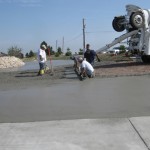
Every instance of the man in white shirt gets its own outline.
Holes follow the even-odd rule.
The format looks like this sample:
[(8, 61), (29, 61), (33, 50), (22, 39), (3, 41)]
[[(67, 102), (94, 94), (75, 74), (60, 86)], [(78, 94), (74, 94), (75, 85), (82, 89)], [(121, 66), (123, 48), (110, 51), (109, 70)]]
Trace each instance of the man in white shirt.
[(82, 78), (88, 76), (89, 78), (93, 78), (95, 75), (93, 66), (88, 62), (81, 57), (79, 57), (78, 60), (81, 65), (80, 67), (81, 71), (80, 75), (81, 77)]
[(37, 59), (38, 57), (39, 67), (40, 67), (38, 75), (40, 75), (44, 74), (45, 65), (46, 59), (47, 61), (46, 56), (46, 52), (44, 51), (48, 48), (44, 45), (41, 45), (39, 50), (38, 51), (38, 55)]

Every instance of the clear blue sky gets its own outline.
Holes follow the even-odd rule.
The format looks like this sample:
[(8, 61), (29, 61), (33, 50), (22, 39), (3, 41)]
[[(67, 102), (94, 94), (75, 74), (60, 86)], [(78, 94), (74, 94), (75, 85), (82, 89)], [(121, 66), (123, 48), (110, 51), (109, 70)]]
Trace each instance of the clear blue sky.
[(0, 0), (0, 51), (7, 52), (9, 47), (16, 46), (23, 49), (24, 54), (32, 50), (36, 52), (40, 44), (44, 39), (55, 51), (56, 47), (56, 40), (58, 46), (62, 47), (63, 36), (64, 38), (64, 53), (68, 47), (74, 52), (83, 47), (82, 24), (82, 20), (84, 17), (86, 26), (85, 30), (86, 34), (86, 43), (90, 43), (92, 48), (96, 50), (104, 46), (112, 41), (123, 33), (119, 33), (114, 31), (112, 27), (112, 21), (115, 16), (124, 15), (126, 14), (125, 6), (128, 4), (133, 4), (145, 9), (150, 9), (150, 0)]

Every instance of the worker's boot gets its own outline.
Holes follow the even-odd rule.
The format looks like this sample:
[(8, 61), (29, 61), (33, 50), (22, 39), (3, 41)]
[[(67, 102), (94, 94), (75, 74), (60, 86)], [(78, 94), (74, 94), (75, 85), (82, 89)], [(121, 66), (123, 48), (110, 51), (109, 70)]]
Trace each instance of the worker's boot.
[(41, 69), (39, 73), (39, 74), (41, 77), (44, 73), (44, 69)]

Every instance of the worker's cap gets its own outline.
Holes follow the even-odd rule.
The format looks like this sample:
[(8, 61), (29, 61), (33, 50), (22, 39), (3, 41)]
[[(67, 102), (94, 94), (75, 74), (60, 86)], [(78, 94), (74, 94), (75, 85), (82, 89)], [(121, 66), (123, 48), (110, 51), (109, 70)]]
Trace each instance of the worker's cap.
[(78, 57), (78, 61), (81, 62), (83, 61), (83, 58), (82, 57)]
[(48, 48), (44, 45), (41, 45), (42, 48), (46, 49)]

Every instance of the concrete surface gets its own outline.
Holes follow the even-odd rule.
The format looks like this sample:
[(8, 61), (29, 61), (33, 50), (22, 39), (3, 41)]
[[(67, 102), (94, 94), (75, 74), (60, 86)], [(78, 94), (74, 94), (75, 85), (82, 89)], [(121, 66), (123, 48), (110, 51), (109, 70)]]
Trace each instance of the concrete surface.
[[(150, 143), (150, 131), (149, 127), (150, 123), (150, 117), (138, 117), (136, 118), (122, 118), (100, 119), (92, 119), (70, 120), (53, 121), (39, 122), (17, 123), (0, 123), (0, 150), (148, 150), (147, 144), (148, 146)], [(141, 137), (146, 141), (147, 145), (142, 141)], [(140, 134), (140, 137), (137, 132), (137, 130)]]
[[(40, 87), (34, 87), (23, 88), (17, 89), (13, 88), (10, 90), (6, 90), (0, 91), (0, 123), (21, 122), (45, 121), (60, 120), (86, 119), (103, 118), (128, 118), (142, 116), (150, 116), (150, 100), (149, 96), (150, 82), (150, 76), (138, 76), (136, 77), (127, 77), (107, 78), (103, 78), (87, 79), (83, 81), (80, 81), (77, 79), (61, 83), (49, 85), (48, 84)], [(73, 72), (66, 72), (68, 78), (73, 78)]]
[(131, 118), (130, 120), (133, 124), (135, 129), (136, 129), (138, 133), (141, 137), (145, 144), (150, 150), (150, 117), (133, 117), (135, 118)]
[[(113, 118), (110, 114), (108, 118), (95, 119), (74, 119), (78, 118), (86, 117), (93, 112), (93, 117), (100, 117), (100, 113), (106, 113), (116, 111), (117, 116), (128, 116), (142, 115), (144, 112), (149, 116), (149, 78), (145, 77), (141, 79), (137, 77), (135, 78), (129, 77), (131, 78), (111, 79), (100, 79), (98, 83), (97, 80), (89, 80), (88, 82), (72, 84), (72, 82), (66, 84), (67, 90), (62, 85), (44, 88), (42, 92), (46, 92), (47, 93), (42, 101), (44, 105), (43, 105), (33, 96), (33, 92), (40, 97), (40, 93), (38, 93), (38, 89), (22, 89), (20, 94), (15, 91), (1, 91), (0, 96), (3, 101), (1, 101), (0, 112), (1, 120), (10, 122), (19, 117), (18, 121), (26, 121), (30, 119), (28, 112), (30, 115), (32, 120), (39, 120), (34, 115), (41, 117), (45, 116), (47, 112), (41, 115), (42, 110), (50, 111), (47, 116), (54, 115), (54, 112), (60, 112), (60, 118), (63, 118), (62, 113), (67, 110), (63, 115), (69, 119), (71, 118), (76, 120), (59, 120), (51, 121), (36, 122), (16, 123), (0, 123), (0, 150), (150, 150), (150, 117), (139, 117)], [(66, 70), (66, 76), (68, 79), (77, 78), (72, 71)], [(28, 104), (34, 110), (32, 106), (36, 106), (39, 112), (28, 110)], [(76, 116), (67, 116), (65, 115), (73, 111)], [(57, 90), (59, 90), (60, 95), (52, 95)], [(56, 105), (50, 105), (50, 100)], [(69, 110), (65, 108), (63, 104), (68, 106)], [(90, 91), (86, 97), (85, 94), (88, 91)], [(57, 103), (57, 100), (61, 100), (61, 102)], [(25, 114), (20, 114), (24, 110)], [(91, 88), (96, 90), (91, 91)], [(93, 101), (86, 101), (91, 99)], [(81, 94), (77, 95), (76, 92)], [(83, 92), (80, 92), (81, 88)], [(97, 96), (101, 98), (99, 100)], [(41, 109), (38, 109), (39, 105)], [(86, 113), (88, 109), (89, 113)], [(126, 112), (121, 115), (122, 112)], [(85, 113), (83, 113), (84, 109)], [(84, 114), (88, 115), (84, 116)]]

